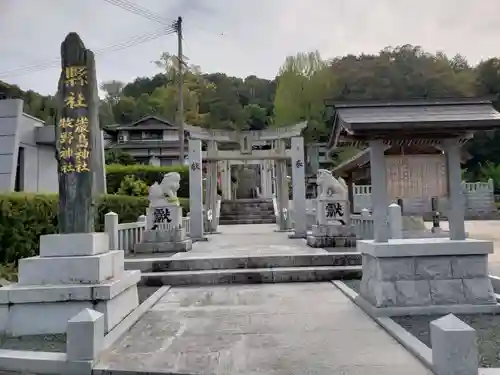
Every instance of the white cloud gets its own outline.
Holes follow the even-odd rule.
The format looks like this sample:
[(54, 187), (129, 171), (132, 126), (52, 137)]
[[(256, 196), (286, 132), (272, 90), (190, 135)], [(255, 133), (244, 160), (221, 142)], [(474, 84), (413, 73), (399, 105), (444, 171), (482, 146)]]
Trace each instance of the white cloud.
[[(217, 71), (238, 76), (255, 75), (272, 79), (287, 55), (319, 49), (324, 57), (332, 57), (352, 53), (376, 53), (387, 45), (416, 44), (431, 52), (441, 50), (451, 55), (461, 53), (474, 63), (498, 54), (497, 47), (500, 36), (500, 23), (495, 19), (500, 11), (500, 2), (496, 0), (422, 0), (418, 2), (411, 0), (141, 0), (136, 3), (173, 22), (179, 14), (183, 16), (185, 29), (185, 54), (190, 58), (190, 62), (201, 66), (204, 71), (213, 72)], [(158, 29), (161, 25), (100, 0), (0, 0), (0, 44), (0, 79), (44, 93), (54, 93), (57, 81), (58, 67), (34, 73), (19, 75), (3, 75), (8, 71), (24, 66), (58, 58), (60, 43), (68, 32), (77, 31), (89, 49), (97, 49)], [(176, 39), (173, 34), (127, 49), (97, 56), (97, 69), (99, 80), (119, 79), (127, 82), (138, 76), (152, 75), (159, 70), (152, 63), (163, 51), (176, 52)]]

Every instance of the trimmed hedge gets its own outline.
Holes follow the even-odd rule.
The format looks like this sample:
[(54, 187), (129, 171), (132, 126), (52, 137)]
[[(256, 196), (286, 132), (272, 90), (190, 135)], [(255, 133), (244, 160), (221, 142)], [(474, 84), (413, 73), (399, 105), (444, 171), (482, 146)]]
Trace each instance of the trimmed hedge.
[[(39, 235), (58, 233), (58, 198), (56, 194), (39, 195), (19, 193), (11, 193), (9, 194), (0, 194), (0, 263), (6, 263), (17, 262), (18, 259), (37, 255), (39, 250)], [(139, 216), (144, 214), (149, 203), (147, 197), (134, 197), (115, 195), (106, 195), (99, 198), (96, 203), (97, 207), (96, 218), (96, 231), (104, 231), (104, 215), (111, 211), (118, 214), (120, 223), (135, 222)], [(189, 210), (189, 202), (186, 198), (180, 200), (185, 215)]]
[(144, 181), (149, 188), (154, 182), (160, 183), (163, 178), (163, 175), (170, 172), (178, 172), (181, 176), (180, 187), (177, 193), (179, 197), (189, 197), (189, 167), (181, 165), (175, 166), (159, 166), (135, 164), (137, 165), (106, 165), (106, 174), (107, 190), (108, 194), (116, 194), (118, 191), (122, 182), (126, 176), (135, 176), (135, 178)]

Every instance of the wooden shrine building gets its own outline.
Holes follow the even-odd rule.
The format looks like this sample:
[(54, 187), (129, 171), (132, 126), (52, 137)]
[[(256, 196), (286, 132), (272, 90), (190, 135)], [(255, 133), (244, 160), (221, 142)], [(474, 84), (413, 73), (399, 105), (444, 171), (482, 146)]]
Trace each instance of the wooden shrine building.
[[(385, 169), (382, 173), (385, 193), (389, 202), (402, 198), (406, 209), (406, 201), (411, 201), (410, 208), (422, 215), (430, 210), (431, 197), (438, 197), (441, 211), (448, 211), (449, 179), (447, 172), (446, 140), (451, 140), (459, 147), (473, 137), (474, 132), (494, 129), (500, 127), (500, 113), (494, 109), (490, 99), (465, 99), (417, 100), (386, 102), (331, 102), (326, 104), (333, 107), (333, 127), (328, 144), (329, 148), (354, 147), (362, 150), (355, 156), (333, 169), (334, 175), (344, 177), (350, 187), (353, 182), (367, 183), (371, 179), (372, 191), (382, 175), (378, 172), (375, 177), (370, 162), (373, 158), (373, 152), (368, 146), (376, 140), (383, 151)], [(459, 163), (464, 161), (468, 155), (458, 148)]]

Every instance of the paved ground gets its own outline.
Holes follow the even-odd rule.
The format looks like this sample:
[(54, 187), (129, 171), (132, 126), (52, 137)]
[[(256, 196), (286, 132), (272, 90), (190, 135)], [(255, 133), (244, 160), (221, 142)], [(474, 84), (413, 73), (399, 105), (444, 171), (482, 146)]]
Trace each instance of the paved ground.
[[(321, 375), (325, 374), (354, 375), (420, 375), (429, 374), (421, 364), (330, 283), (295, 283), (291, 284), (272, 284), (193, 287), (174, 287), (154, 306), (148, 311), (114, 349), (104, 355), (99, 367), (117, 370), (212, 375)], [(289, 233), (274, 233), (275, 225), (248, 225), (244, 226), (221, 226), (223, 234), (210, 236), (210, 241), (195, 243), (192, 251), (173, 256), (177, 258), (210, 255), (223, 256), (278, 255), (324, 253), (325, 250), (308, 248), (303, 240), (288, 238)]]
[(157, 371), (186, 374), (223, 375), (321, 375), (325, 374), (352, 375), (431, 375), (423, 366), (330, 283), (298, 283), (294, 284), (272, 284), (244, 286), (174, 287), (154, 306), (141, 319), (113, 350), (104, 356), (98, 368), (135, 371)]
[(193, 244), (193, 249), (188, 252), (175, 254), (170, 258), (185, 258), (205, 256), (208, 255), (216, 257), (262, 255), (287, 255), (306, 254), (327, 253), (322, 249), (315, 249), (307, 246), (303, 239), (289, 239), (290, 232), (275, 232), (276, 224), (254, 224), (252, 225), (227, 225), (219, 226), (219, 230), (221, 234), (208, 235), (209, 242), (197, 242)]
[[(495, 252), (489, 255), (489, 269), (491, 274), (500, 276), (500, 220), (477, 220), (473, 221), (465, 221), (465, 229), (469, 234), (469, 238), (490, 240), (494, 242)], [(440, 223), (444, 231), (449, 229), (448, 222), (446, 221)], [(427, 222), (426, 225), (428, 228), (432, 228), (432, 223)]]

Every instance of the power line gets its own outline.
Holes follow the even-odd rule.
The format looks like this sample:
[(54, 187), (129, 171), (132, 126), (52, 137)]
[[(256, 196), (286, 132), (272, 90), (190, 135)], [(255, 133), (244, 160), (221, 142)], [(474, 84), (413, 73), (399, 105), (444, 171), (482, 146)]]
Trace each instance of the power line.
[(157, 14), (146, 8), (138, 5), (130, 1), (126, 0), (103, 0), (110, 4), (118, 7), (122, 9), (130, 12), (139, 16), (141, 16), (150, 20), (164, 25), (173, 26), (174, 23), (165, 19)]
[[(131, 38), (111, 45), (106, 47), (95, 50), (95, 55), (98, 56), (105, 53), (118, 51), (151, 41), (160, 37), (176, 33), (176, 30), (172, 27), (166, 27), (168, 28), (163, 28), (140, 35)], [(60, 64), (60, 58), (53, 59), (43, 62), (9, 70), (8, 71), (0, 72), (0, 78), (9, 77), (13, 77), (37, 72), (59, 66)]]

